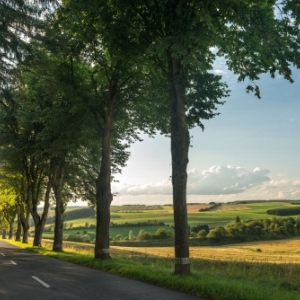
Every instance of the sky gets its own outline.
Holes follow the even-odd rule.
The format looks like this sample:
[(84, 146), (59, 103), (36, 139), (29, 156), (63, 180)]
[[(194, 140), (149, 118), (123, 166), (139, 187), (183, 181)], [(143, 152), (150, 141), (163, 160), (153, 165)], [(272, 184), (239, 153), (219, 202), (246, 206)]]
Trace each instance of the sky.
[[(275, 79), (271, 79), (269, 75), (263, 75), (257, 83), (261, 90), (261, 99), (256, 98), (253, 94), (247, 94), (245, 88), (248, 82), (238, 83), (236, 77), (224, 67), (224, 63), (220, 60), (215, 63), (213, 72), (222, 76), (231, 91), (231, 96), (225, 99), (226, 103), (218, 107), (219, 115), (213, 119), (204, 121), (205, 131), (198, 128), (191, 130), (192, 139), (189, 154), (187, 194), (187, 203), (227, 202), (241, 200), (300, 199), (300, 80), (300, 72), (295, 69), (294, 76), (295, 83), (290, 83), (278, 75)], [(111, 205), (138, 204), (172, 204), (170, 138), (160, 135), (153, 138), (143, 135), (143, 142), (137, 142), (130, 147), (131, 155), (126, 166), (121, 173), (114, 176), (119, 181), (112, 184), (112, 192), (117, 193)]]

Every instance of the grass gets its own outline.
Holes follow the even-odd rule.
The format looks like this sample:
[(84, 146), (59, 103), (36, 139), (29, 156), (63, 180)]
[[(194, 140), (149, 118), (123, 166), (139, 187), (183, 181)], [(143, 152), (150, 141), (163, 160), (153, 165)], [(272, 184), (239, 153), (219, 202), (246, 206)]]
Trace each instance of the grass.
[[(223, 226), (235, 220), (237, 215), (243, 220), (266, 218), (272, 218), (273, 216), (266, 214), (267, 209), (295, 207), (293, 205), (287, 202), (273, 202), (269, 202), (240, 204), (223, 204), (216, 210), (205, 212), (198, 212), (196, 208), (208, 206), (204, 204), (200, 205), (188, 205), (188, 219), (190, 227), (200, 223), (203, 224), (209, 224), (211, 228), (223, 225)], [(173, 225), (173, 210), (172, 206), (162, 206), (162, 209), (144, 210), (138, 209), (138, 212), (133, 210), (134, 206), (132, 207), (132, 211), (127, 210), (125, 211), (120, 211), (120, 207), (112, 206), (111, 209), (111, 221), (118, 224), (127, 222), (131, 223), (144, 222), (148, 220), (157, 220), (157, 222), (163, 222), (168, 225)], [(85, 219), (80, 219), (67, 221), (67, 223), (73, 223), (74, 227), (78, 225), (83, 226), (87, 221), (90, 224), (95, 224), (95, 218), (89, 218)]]
[[(128, 237), (129, 235), (129, 231), (132, 230), (135, 237), (138, 235), (140, 230), (143, 229), (148, 232), (152, 234), (156, 232), (158, 228), (163, 228), (166, 230), (173, 230), (174, 229), (168, 226), (153, 225), (151, 226), (136, 226), (116, 227), (110, 228), (110, 236), (114, 237), (115, 236), (119, 234), (120, 234), (124, 237)], [(78, 231), (81, 235), (85, 230), (90, 237), (92, 242), (95, 238), (95, 229), (75, 229), (77, 228), (73, 229), (64, 230), (64, 237), (65, 237), (71, 234), (76, 235)], [(51, 238), (51, 240), (54, 236), (54, 232), (52, 231), (46, 231), (42, 234), (44, 238)], [(84, 224), (81, 226), (84, 226), (85, 222)]]
[[(296, 256), (300, 264), (299, 238), (269, 243), (258, 242), (220, 247), (191, 247), (191, 258), (192, 274), (188, 276), (173, 275), (173, 248), (148, 248), (144, 249), (115, 247), (111, 247), (112, 260), (106, 261), (101, 261), (93, 259), (93, 245), (79, 246), (75, 243), (65, 243), (65, 252), (54, 252), (50, 251), (51, 245), (44, 243), (45, 248), (38, 248), (11, 241), (18, 246), (49, 256), (128, 277), (152, 283), (161, 286), (216, 300), (300, 300), (300, 271), (299, 264), (294, 263)], [(266, 262), (265, 258), (275, 254), (284, 257), (289, 254), (290, 256), (274, 263)], [(252, 257), (247, 261), (245, 253), (251, 253)]]
[[(192, 227), (198, 224), (207, 224), (210, 229), (220, 226), (225, 226), (234, 221), (237, 215), (242, 221), (245, 220), (268, 218), (271, 218), (275, 217), (265, 213), (268, 209), (293, 207), (296, 206), (286, 202), (276, 202), (266, 201), (268, 202), (257, 203), (235, 204), (229, 204), (225, 203), (218, 207), (216, 210), (204, 212), (198, 212), (199, 208), (210, 206), (206, 204), (200, 204), (188, 205), (188, 220), (190, 227)], [(131, 223), (146, 222), (149, 220), (165, 223), (167, 225), (173, 225), (173, 210), (172, 206), (149, 207), (152, 208), (143, 210), (143, 206), (111, 206), (111, 222), (118, 224)], [(153, 233), (160, 227), (165, 228), (167, 230), (174, 230), (170, 227), (160, 226), (158, 227), (148, 226), (133, 227), (129, 225), (126, 227), (120, 227), (116, 228), (112, 227), (110, 230), (110, 236), (114, 237), (119, 234), (124, 237), (128, 237), (129, 231), (132, 230), (136, 237), (141, 229)], [(64, 223), (68, 224), (72, 223), (74, 229), (70, 230), (64, 230), (64, 236), (71, 234), (82, 233), (84, 229), (78, 229), (75, 227), (84, 227), (87, 222), (90, 225), (96, 225), (96, 218), (80, 218), (82, 219), (69, 220)], [(95, 229), (87, 229), (90, 239), (94, 241), (95, 235)], [(53, 238), (53, 232), (46, 232), (44, 234), (44, 238)], [(45, 228), (50, 226), (48, 223)], [(68, 208), (72, 210), (76, 208)]]

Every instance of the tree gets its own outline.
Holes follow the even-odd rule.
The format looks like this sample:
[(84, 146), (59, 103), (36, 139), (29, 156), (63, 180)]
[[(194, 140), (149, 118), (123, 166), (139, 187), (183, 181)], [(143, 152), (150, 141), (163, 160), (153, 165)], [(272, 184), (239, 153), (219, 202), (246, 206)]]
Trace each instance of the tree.
[[(113, 199), (111, 188), (112, 174), (120, 171), (120, 167), (124, 166), (129, 156), (126, 150), (133, 141), (138, 139), (137, 130), (142, 130), (155, 122), (155, 117), (150, 120), (149, 107), (145, 99), (149, 97), (149, 93), (145, 87), (146, 81), (145, 69), (142, 60), (142, 56), (137, 54), (134, 46), (124, 43), (122, 47), (115, 47), (114, 41), (115, 37), (108, 29), (108, 23), (111, 16), (109, 10), (115, 8), (105, 1), (93, 1), (89, 3), (85, 1), (63, 1), (63, 7), (58, 12), (58, 20), (62, 31), (69, 34), (68, 38), (80, 47), (84, 45), (79, 54), (91, 67), (91, 78), (93, 85), (93, 101), (90, 105), (101, 142), (101, 164), (96, 181), (96, 199), (97, 217), (95, 251), (95, 258), (104, 259), (110, 258), (109, 247), (110, 206)], [(130, 27), (121, 28), (129, 34)]]
[[(136, 46), (146, 53), (146, 57), (152, 60), (166, 80), (166, 88), (169, 92), (171, 140), (173, 197), (175, 233), (175, 274), (190, 274), (186, 201), (186, 193), (188, 154), (190, 143), (189, 128), (197, 125), (203, 127), (201, 120), (211, 118), (217, 115), (215, 111), (216, 105), (221, 103), (220, 99), (228, 95), (226, 85), (221, 82), (221, 77), (212, 75), (213, 63), (218, 55), (224, 58), (229, 69), (238, 75), (238, 81), (251, 80), (246, 91), (252, 91), (260, 98), (260, 90), (254, 81), (259, 79), (260, 74), (269, 73), (273, 78), (277, 72), (292, 82), (291, 64), (299, 65), (299, 56), (297, 52), (299, 48), (299, 2), (292, 0), (286, 0), (281, 2), (264, 0), (258, 1), (227, 1), (167, 0), (162, 1), (150, 0), (132, 0), (126, 1), (117, 0), (113, 1), (119, 10), (119, 14), (116, 14), (112, 26), (119, 20), (121, 24), (133, 27), (139, 40)], [(131, 36), (123, 39), (132, 41)], [(148, 45), (146, 52), (144, 46)]]
[[(83, 136), (82, 126), (86, 117), (87, 109), (80, 94), (76, 90), (80, 89), (83, 94), (84, 87), (82, 83), (85, 82), (85, 67), (73, 59), (71, 55), (67, 55), (66, 51), (70, 45), (62, 44), (53, 46), (49, 49), (46, 43), (50, 43), (53, 36), (45, 37), (45, 42), (36, 44), (35, 56), (29, 58), (22, 65), (23, 73), (27, 76), (22, 80), (25, 80), (24, 91), (28, 91), (28, 100), (26, 104), (27, 117), (26, 121), (34, 122), (40, 129), (36, 137), (36, 143), (34, 155), (38, 159), (46, 159), (48, 169), (48, 182), (45, 194), (47, 201), (44, 201), (47, 206), (47, 213), (49, 206), (49, 196), (52, 189), (55, 200), (55, 222), (53, 251), (62, 251), (63, 227), (64, 216), (63, 215), (67, 201), (75, 194), (72, 192), (68, 192), (67, 186), (72, 187), (71, 179), (69, 178), (75, 173), (70, 174), (74, 160), (74, 155), (78, 159), (78, 149), (81, 145)], [(60, 40), (62, 36), (57, 36), (56, 39)], [(69, 185), (65, 179), (69, 179)]]

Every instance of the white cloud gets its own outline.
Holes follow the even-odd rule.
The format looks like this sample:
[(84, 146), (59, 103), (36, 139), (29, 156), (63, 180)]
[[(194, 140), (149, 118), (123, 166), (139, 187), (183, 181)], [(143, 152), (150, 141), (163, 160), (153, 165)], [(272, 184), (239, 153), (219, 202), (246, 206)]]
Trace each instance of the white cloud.
[(269, 182), (265, 182), (257, 187), (249, 190), (243, 194), (232, 195), (228, 196), (232, 199), (227, 198), (222, 200), (224, 201), (242, 200), (249, 199), (253, 200), (260, 199), (264, 200), (277, 199), (288, 199), (293, 200), (300, 199), (300, 180), (293, 180), (283, 179), (281, 180), (270, 180)]
[(241, 193), (255, 186), (257, 186), (271, 179), (266, 175), (270, 172), (264, 169), (256, 168), (252, 171), (246, 169), (241, 167), (229, 166), (212, 166), (209, 170), (205, 170), (201, 173), (194, 169), (189, 172), (188, 193), (196, 195), (213, 195), (236, 194)]
[(171, 194), (171, 182), (169, 181), (161, 181), (161, 182), (145, 184), (135, 185), (127, 185), (120, 188), (116, 187), (116, 191), (121, 194), (124, 195), (145, 195), (154, 194), (167, 195)]
[(228, 73), (224, 70), (218, 69), (215, 69), (213, 72), (218, 75), (224, 74)]
[[(252, 171), (246, 169), (241, 167), (229, 166), (212, 166), (212, 167), (201, 172), (195, 169), (189, 170), (188, 175), (187, 193), (190, 195), (221, 195), (238, 194), (269, 181), (271, 179), (266, 175), (270, 172), (264, 169), (256, 168)], [(171, 181), (168, 180), (150, 184), (138, 185), (128, 185), (121, 187), (115, 190), (121, 195), (172, 195), (172, 190)]]

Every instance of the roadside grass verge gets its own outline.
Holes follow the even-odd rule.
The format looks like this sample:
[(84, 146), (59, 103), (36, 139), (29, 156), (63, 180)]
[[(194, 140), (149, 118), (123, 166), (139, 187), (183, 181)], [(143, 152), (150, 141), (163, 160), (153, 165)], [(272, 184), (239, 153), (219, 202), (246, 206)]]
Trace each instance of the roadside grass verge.
[(188, 276), (179, 276), (173, 274), (174, 262), (172, 258), (155, 256), (147, 253), (138, 253), (133, 249), (125, 251), (117, 247), (112, 247), (111, 252), (114, 259), (105, 261), (95, 260), (93, 257), (93, 245), (78, 245), (75, 243), (64, 243), (65, 251), (61, 252), (55, 252), (51, 251), (51, 242), (43, 242), (44, 247), (38, 248), (10, 240), (4, 240), (31, 251), (66, 261), (143, 281), (158, 285), (164, 287), (189, 293), (209, 299), (218, 300), (300, 300), (300, 270), (299, 265), (289, 264), (253, 263), (249, 262), (196, 259), (191, 259), (192, 270), (192, 274)]

